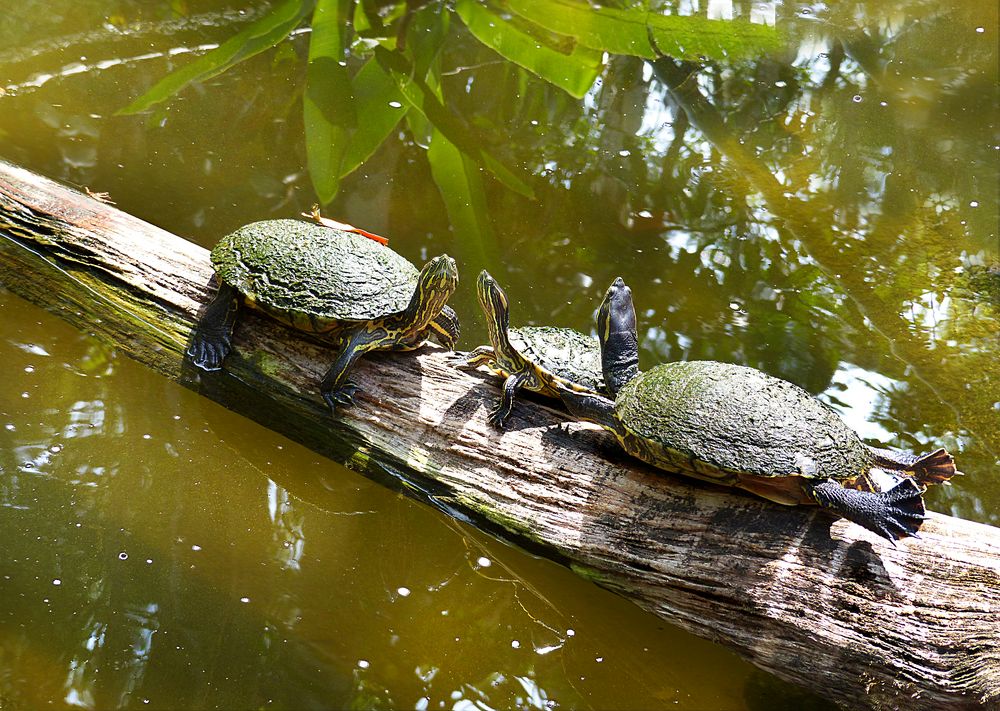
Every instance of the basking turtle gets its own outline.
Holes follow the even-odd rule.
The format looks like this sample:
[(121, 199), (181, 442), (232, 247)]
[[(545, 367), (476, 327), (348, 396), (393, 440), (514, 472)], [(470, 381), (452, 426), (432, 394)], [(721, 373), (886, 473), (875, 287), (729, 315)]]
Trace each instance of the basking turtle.
[[(630, 291), (619, 278), (610, 288), (598, 316), (606, 380), (615, 399), (560, 386), (560, 396), (572, 414), (610, 430), (628, 453), (656, 466), (718, 484), (739, 487), (781, 504), (818, 504), (892, 541), (915, 533), (925, 515), (922, 497), (925, 485), (944, 482), (957, 473), (952, 458), (943, 448), (922, 456), (867, 446), (830, 408), (797, 386), (748, 367), (708, 361), (666, 363), (642, 373), (617, 364), (636, 363), (635, 316)], [(878, 491), (874, 474), (891, 471), (899, 482), (887, 491)]]
[(419, 271), (407, 260), (390, 249), (358, 234), (298, 220), (272, 220), (251, 223), (222, 238), (210, 255), (220, 283), (219, 291), (199, 323), (188, 351), (194, 365), (206, 370), (218, 370), (231, 348), (231, 335), (240, 305), (245, 302), (293, 328), (316, 335), (340, 346), (339, 354), (322, 381), (320, 391), (329, 408), (350, 404), (357, 387), (347, 379), (350, 370), (360, 355), (373, 350), (412, 350), (431, 336), (451, 350), (460, 334), (457, 314), (445, 304), (458, 285), (456, 262), (446, 254), (433, 258)]
[(484, 270), (477, 279), (477, 294), (486, 320), (491, 346), (480, 346), (470, 353), (467, 364), (473, 366), (485, 365), (505, 379), (502, 395), (488, 417), (488, 422), (501, 429), (512, 411), (516, 393), (521, 387), (555, 398), (558, 394), (553, 384), (553, 376), (567, 380), (567, 386), (596, 391), (604, 391), (601, 369), (599, 341), (570, 328), (542, 327), (509, 328), (509, 304), (505, 293), (493, 277)]

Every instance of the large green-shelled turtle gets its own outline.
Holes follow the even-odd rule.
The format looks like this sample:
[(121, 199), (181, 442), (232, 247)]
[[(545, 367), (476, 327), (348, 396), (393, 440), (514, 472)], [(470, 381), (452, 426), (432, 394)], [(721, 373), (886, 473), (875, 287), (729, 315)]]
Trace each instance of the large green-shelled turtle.
[(358, 234), (303, 221), (282, 219), (251, 223), (222, 238), (212, 251), (211, 260), (221, 287), (195, 331), (188, 353), (195, 365), (206, 370), (218, 370), (231, 348), (231, 334), (240, 306), (244, 303), (262, 311), (290, 327), (316, 335), (341, 347), (337, 357), (321, 382), (320, 392), (331, 409), (351, 403), (356, 387), (347, 377), (357, 358), (372, 350), (412, 350), (431, 336), (451, 350), (460, 334), (457, 314), (445, 304), (459, 283), (454, 259), (444, 254), (430, 260), (420, 271), (398, 253)]
[(567, 381), (566, 386), (595, 391), (604, 391), (600, 359), (600, 346), (597, 339), (569, 328), (547, 327), (509, 328), (509, 304), (506, 294), (493, 277), (484, 270), (477, 279), (477, 293), (485, 318), (491, 345), (478, 347), (471, 352), (467, 361), (468, 366), (485, 365), (505, 379), (502, 396), (491, 410), (487, 420), (496, 427), (502, 428), (511, 413), (517, 391), (522, 388), (555, 398), (559, 395), (553, 383), (554, 376)]
[[(957, 473), (952, 458), (943, 448), (922, 456), (866, 446), (833, 410), (797, 386), (752, 368), (710, 361), (664, 363), (642, 373), (621, 364), (636, 363), (635, 315), (630, 291), (619, 278), (608, 291), (599, 314), (598, 328), (604, 357), (605, 379), (615, 399), (562, 386), (558, 392), (572, 414), (610, 430), (628, 453), (654, 465), (714, 483), (738, 487), (783, 504), (819, 504), (891, 541), (915, 534), (924, 516), (922, 494), (926, 484), (945, 482)], [(886, 491), (880, 491), (875, 476), (879, 471), (891, 473), (898, 483)]]

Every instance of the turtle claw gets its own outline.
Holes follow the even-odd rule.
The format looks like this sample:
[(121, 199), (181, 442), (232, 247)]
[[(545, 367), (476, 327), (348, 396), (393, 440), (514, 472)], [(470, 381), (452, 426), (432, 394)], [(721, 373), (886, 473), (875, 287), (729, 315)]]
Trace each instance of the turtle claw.
[(354, 398), (358, 390), (358, 386), (351, 382), (347, 382), (335, 391), (322, 392), (322, 397), (331, 410), (331, 414), (336, 414), (337, 406), (346, 407), (356, 404)]
[(208, 330), (196, 332), (189, 347), (186, 352), (195, 366), (206, 371), (219, 371), (222, 367), (222, 362), (231, 350), (231, 342), (228, 333), (217, 333)]
[(502, 430), (511, 413), (511, 408), (505, 407), (502, 402), (491, 409), (486, 421), (496, 429)]

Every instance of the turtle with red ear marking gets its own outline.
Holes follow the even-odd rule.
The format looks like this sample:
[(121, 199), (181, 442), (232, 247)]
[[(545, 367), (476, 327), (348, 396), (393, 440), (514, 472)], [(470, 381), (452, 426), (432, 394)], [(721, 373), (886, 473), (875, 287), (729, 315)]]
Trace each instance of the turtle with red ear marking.
[[(614, 399), (556, 383), (561, 398), (573, 416), (597, 423), (611, 432), (628, 453), (655, 466), (717, 484), (737, 487), (782, 504), (818, 504), (892, 541), (916, 534), (925, 513), (922, 495), (927, 484), (944, 483), (957, 474), (952, 457), (943, 448), (921, 456), (869, 447), (833, 410), (796, 385), (748, 367), (710, 361), (665, 363), (639, 373), (634, 309), (630, 290), (619, 278), (609, 289), (598, 315), (604, 378)], [(873, 483), (880, 469), (896, 476), (895, 486), (883, 492)]]
[(390, 248), (356, 233), (297, 220), (272, 220), (251, 223), (226, 236), (212, 250), (211, 257), (220, 285), (217, 295), (207, 308), (195, 330), (187, 352), (193, 364), (205, 370), (218, 370), (231, 348), (231, 335), (239, 310), (244, 304), (256, 308), (290, 327), (315, 335), (340, 347), (337, 356), (320, 385), (320, 394), (331, 409), (351, 404), (357, 387), (349, 379), (350, 370), (364, 353), (379, 350), (412, 350), (431, 337), (452, 350), (460, 334), (457, 314), (445, 304), (459, 284), (456, 262), (446, 254), (433, 258), (420, 270)]

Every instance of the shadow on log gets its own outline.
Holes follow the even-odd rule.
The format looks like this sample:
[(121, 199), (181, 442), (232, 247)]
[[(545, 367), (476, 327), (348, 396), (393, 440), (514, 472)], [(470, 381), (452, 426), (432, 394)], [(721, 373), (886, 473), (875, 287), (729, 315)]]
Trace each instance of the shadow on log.
[(564, 415), (541, 404), (522, 401), (503, 435), (489, 428), (484, 417), (497, 392), (497, 382), (484, 372), (461, 370), (462, 355), (427, 347), (413, 354), (383, 354), (361, 361), (354, 377), (362, 388), (356, 405), (331, 420), (316, 387), (332, 356), (328, 349), (253, 313), (240, 320), (225, 371), (206, 375), (186, 365), (182, 355), (195, 322), (214, 291), (208, 251), (80, 193), (0, 161), (0, 283), (162, 373), (310, 447), (397, 487), (401, 485), (435, 506), (525, 544), (676, 625), (730, 647), (761, 668), (849, 707), (923, 709), (996, 707), (1000, 702), (1000, 530), (934, 513), (921, 529), (922, 540), (905, 539), (896, 547), (861, 528), (814, 507), (785, 508), (735, 491), (713, 488), (666, 475), (627, 458), (605, 433), (588, 424), (567, 423)]

